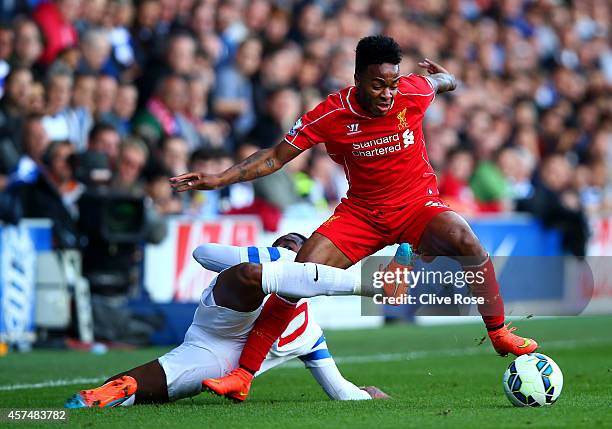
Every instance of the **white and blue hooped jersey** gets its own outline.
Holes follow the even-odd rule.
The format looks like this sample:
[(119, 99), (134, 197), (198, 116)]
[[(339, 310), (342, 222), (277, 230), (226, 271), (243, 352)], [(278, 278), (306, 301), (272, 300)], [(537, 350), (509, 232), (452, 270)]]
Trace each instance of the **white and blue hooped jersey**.
[[(331, 355), (328, 350), (324, 335), (319, 325), (309, 317), (308, 300), (302, 298), (297, 304), (295, 313), (293, 318), (279, 339), (275, 342), (262, 366), (261, 372), (279, 364), (279, 361), (285, 361), (298, 357), (303, 361), (306, 367), (323, 367), (334, 363)], [(242, 247), (213, 244), (205, 244), (197, 248), (193, 253), (194, 257), (204, 268), (219, 272), (243, 262), (258, 263), (281, 261), (288, 261), (293, 262), (296, 254), (288, 249), (273, 247), (258, 247), (254, 246)], [(205, 312), (209, 323), (214, 319), (217, 332), (224, 331), (225, 337), (230, 336), (237, 340), (245, 341), (256, 319), (259, 315), (261, 308), (251, 313), (240, 313), (227, 309), (222, 314), (218, 313), (222, 307), (211, 308), (207, 307)], [(194, 320), (200, 319), (201, 326), (206, 326), (206, 321), (197, 316)], [(204, 291), (203, 298), (211, 292)], [(231, 328), (231, 333), (224, 328)], [(211, 281), (211, 287), (216, 280)]]

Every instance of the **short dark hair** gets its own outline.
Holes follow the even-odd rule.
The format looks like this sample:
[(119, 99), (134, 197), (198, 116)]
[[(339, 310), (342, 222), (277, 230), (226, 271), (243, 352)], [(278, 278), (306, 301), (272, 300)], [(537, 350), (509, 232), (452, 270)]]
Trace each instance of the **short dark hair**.
[(175, 73), (171, 74), (169, 74), (161, 78), (156, 82), (155, 87), (154, 94), (158, 94), (162, 93), (166, 86), (169, 81), (174, 80), (179, 80), (185, 83), (187, 83), (187, 77), (181, 74)]
[(71, 142), (67, 140), (55, 140), (50, 143), (45, 150), (42, 159), (43, 165), (50, 166), (56, 156), (58, 151), (60, 147), (65, 146), (72, 146)]
[(188, 146), (188, 144), (186, 140), (181, 136), (177, 134), (173, 134), (164, 137), (159, 144), (159, 150), (162, 151), (162, 152), (166, 150), (168, 145), (170, 141), (176, 140), (180, 140), (181, 141), (187, 146)]
[(203, 161), (216, 160), (227, 157), (232, 156), (223, 148), (218, 148), (214, 147), (212, 148), (201, 148), (196, 150), (191, 154), (190, 159), (190, 163), (198, 161)]
[(291, 232), (286, 235), (292, 235), (296, 236), (302, 240), (302, 244), (307, 241), (307, 238), (303, 235), (299, 233), (295, 232)]
[(23, 132), (22, 139), (24, 140), (28, 138), (29, 136), (30, 130), (29, 125), (35, 122), (42, 122), (44, 115), (37, 113), (31, 113), (26, 116), (24, 121), (23, 124)]
[(74, 73), (74, 79), (77, 80), (81, 78), (97, 78), (97, 73), (89, 71), (80, 71)]
[(393, 38), (382, 35), (366, 36), (358, 42), (356, 50), (356, 61), (355, 70), (356, 74), (361, 74), (370, 64), (379, 64), (388, 63), (398, 65), (401, 61), (402, 57), (401, 48)]
[[(302, 246), (307, 239), (304, 235), (294, 232), (290, 232), (279, 237), (272, 243), (272, 247), (276, 247), (279, 245), (279, 241), (285, 237), (293, 236), (294, 239), (291, 241), (294, 241), (297, 245)], [(301, 241), (299, 242), (296, 241), (295, 238), (297, 238)]]
[(93, 141), (100, 134), (104, 132), (111, 131), (117, 133), (119, 133), (118, 132), (115, 127), (107, 122), (98, 122), (93, 126), (88, 135), (88, 139), (89, 141)]

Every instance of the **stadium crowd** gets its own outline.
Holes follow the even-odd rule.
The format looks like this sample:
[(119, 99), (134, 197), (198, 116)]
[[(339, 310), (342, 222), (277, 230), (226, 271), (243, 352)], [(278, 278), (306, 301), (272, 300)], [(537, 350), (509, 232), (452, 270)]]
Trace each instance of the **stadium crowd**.
[(295, 159), (286, 169), (266, 178), (216, 191), (173, 195), (167, 178), (192, 170), (217, 173), (260, 148), (277, 144), (301, 113), (315, 106), (329, 93), (353, 84), (354, 50), (359, 37), (382, 32), (395, 38), (403, 49), (402, 73), (418, 72), (417, 62), (425, 57), (439, 62), (457, 76), (461, 86), (450, 95), (440, 96), (427, 112), (425, 134), (431, 163), (439, 173), (440, 194), (457, 210), (469, 216), (491, 212), (526, 211), (563, 230), (566, 251), (584, 255), (588, 217), (612, 209), (612, 56), (610, 24), (612, 5), (608, 0), (348, 0), (344, 1), (238, 0), (17, 0), (0, 3), (0, 188), (5, 220), (20, 206), (20, 216), (51, 217), (56, 223), (56, 237), (64, 236), (63, 245), (78, 248), (78, 201), (88, 188), (100, 186), (145, 197), (148, 208), (162, 215), (180, 214), (209, 219), (224, 213), (254, 213), (260, 215), (266, 228), (274, 230), (281, 215), (304, 216), (316, 210), (333, 209), (347, 189), (343, 171), (319, 147)]

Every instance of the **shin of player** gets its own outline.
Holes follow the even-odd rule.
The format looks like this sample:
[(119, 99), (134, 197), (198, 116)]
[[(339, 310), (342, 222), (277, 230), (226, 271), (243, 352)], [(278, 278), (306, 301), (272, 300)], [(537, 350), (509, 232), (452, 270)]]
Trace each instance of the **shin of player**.
[(504, 305), (492, 261), (484, 248), (465, 220), (455, 212), (445, 211), (434, 216), (429, 222), (422, 236), (420, 245), (422, 253), (426, 255), (441, 255), (448, 256), (460, 262), (465, 271), (474, 273), (470, 286), (473, 296), (484, 298), (484, 303), (478, 306), (493, 346), (500, 355), (504, 356), (510, 353), (518, 356), (535, 351), (539, 345), (533, 339), (521, 337), (513, 333), (516, 328), (510, 328), (504, 322)]
[[(360, 276), (349, 271), (321, 264), (279, 261), (260, 264), (261, 278), (254, 284), (261, 284), (262, 291), (266, 294), (273, 294), (266, 304), (252, 331), (249, 336), (240, 359), (240, 366), (252, 373), (258, 372), (262, 362), (274, 342), (281, 334), (285, 330), (295, 305), (292, 299), (312, 297), (322, 295), (352, 295), (373, 296), (377, 291), (370, 285), (363, 284)], [(412, 262), (410, 246), (403, 244), (399, 248), (389, 267), (407, 265)], [(396, 294), (405, 292), (405, 288), (395, 290)], [(260, 274), (255, 270), (255, 276)], [(283, 298), (279, 294), (290, 299)]]
[(478, 305), (478, 309), (489, 332), (503, 328), (505, 319), (504, 312), (504, 303), (500, 292), (500, 288), (496, 278), (495, 272), (491, 258), (488, 255), (486, 259), (482, 264), (474, 266), (463, 266), (465, 271), (474, 273), (474, 282), (470, 285), (472, 296), (484, 298), (484, 303)]

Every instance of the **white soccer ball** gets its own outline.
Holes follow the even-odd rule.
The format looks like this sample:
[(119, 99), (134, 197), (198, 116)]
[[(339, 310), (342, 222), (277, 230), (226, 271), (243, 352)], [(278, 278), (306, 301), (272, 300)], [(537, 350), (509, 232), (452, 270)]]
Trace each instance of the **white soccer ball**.
[(536, 407), (552, 405), (558, 398), (561, 392), (563, 385), (563, 375), (558, 365), (548, 356), (538, 353), (532, 353), (518, 357), (513, 361), (505, 372), (503, 378), (503, 387), (507, 397), (513, 405), (521, 407), (527, 406)]

